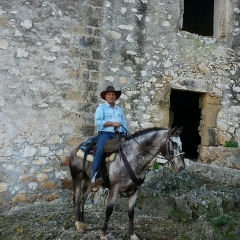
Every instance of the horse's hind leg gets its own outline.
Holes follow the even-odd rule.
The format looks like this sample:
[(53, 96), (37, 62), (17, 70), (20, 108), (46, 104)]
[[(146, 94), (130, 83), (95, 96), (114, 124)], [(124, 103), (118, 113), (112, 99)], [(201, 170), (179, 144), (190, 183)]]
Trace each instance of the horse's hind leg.
[(73, 183), (73, 199), (75, 212), (76, 218), (75, 226), (77, 231), (82, 232), (83, 232), (85, 228), (84, 219), (84, 204), (88, 195), (91, 190), (90, 180), (84, 179), (83, 178), (84, 172), (80, 171), (74, 172), (71, 171)]
[(133, 240), (138, 240), (139, 238), (135, 235), (134, 230), (134, 226), (133, 222), (134, 218), (134, 209), (137, 198), (139, 192), (138, 188), (128, 199), (129, 203), (128, 215), (129, 219), (129, 231), (130, 239)]

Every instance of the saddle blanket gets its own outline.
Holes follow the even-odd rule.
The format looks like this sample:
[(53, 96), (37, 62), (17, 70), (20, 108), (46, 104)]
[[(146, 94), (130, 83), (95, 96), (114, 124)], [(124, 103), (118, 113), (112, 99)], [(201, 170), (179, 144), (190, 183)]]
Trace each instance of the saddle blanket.
[[(105, 161), (108, 162), (113, 161), (115, 159), (116, 153), (112, 153), (111, 155), (106, 157)], [(84, 153), (80, 148), (76, 155), (81, 158), (83, 159), (84, 155)], [(92, 156), (94, 155), (88, 154), (86, 160), (87, 158), (87, 161), (93, 162), (94, 157)]]

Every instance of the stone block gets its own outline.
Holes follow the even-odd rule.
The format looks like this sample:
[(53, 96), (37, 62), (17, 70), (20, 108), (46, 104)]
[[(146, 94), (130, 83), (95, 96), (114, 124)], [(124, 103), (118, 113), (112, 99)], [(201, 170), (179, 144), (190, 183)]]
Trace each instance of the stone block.
[(211, 162), (211, 158), (209, 156), (208, 147), (204, 146), (200, 146), (200, 147), (199, 151), (200, 149), (199, 159), (202, 163), (207, 164), (205, 163), (209, 163)]
[(219, 131), (217, 138), (218, 136), (218, 144), (221, 146), (225, 146), (226, 142), (227, 140), (228, 142), (229, 138), (226, 134), (225, 132), (221, 131)]
[(90, 59), (91, 55), (91, 51), (90, 51), (87, 49), (80, 49), (79, 53), (78, 53), (80, 57), (81, 58), (86, 59)]
[(91, 17), (87, 19), (87, 25), (93, 27), (99, 27), (100, 23), (99, 25), (100, 21), (99, 18)]
[(93, 36), (94, 35), (96, 37), (100, 37), (101, 35), (101, 30), (97, 28), (94, 28)]
[(9, 21), (7, 18), (1, 17), (0, 20), (0, 26), (7, 26)]
[(92, 53), (92, 59), (96, 60), (100, 60), (101, 58), (101, 52), (96, 50), (93, 50)]
[(105, 1), (102, 0), (87, 0), (85, 4), (92, 5), (90, 6), (102, 7), (103, 6), (103, 2)]
[(56, 187), (54, 182), (44, 182), (43, 184), (42, 182), (42, 186), (44, 189), (48, 189), (52, 190)]
[(13, 203), (11, 204), (17, 204), (21, 202), (26, 202), (27, 198), (27, 197), (26, 193), (20, 193), (18, 194), (13, 197), (11, 202)]
[(52, 201), (58, 199), (58, 195), (56, 194), (49, 194), (51, 195), (47, 195), (45, 198), (46, 201)]
[(95, 130), (95, 126), (85, 126), (81, 129), (81, 132), (84, 136), (88, 137), (94, 135)]
[(201, 137), (202, 135), (201, 140), (201, 145), (206, 146), (216, 146), (218, 145), (217, 140), (217, 129), (215, 128), (206, 128), (204, 127), (202, 128)]
[(169, 109), (170, 107), (170, 101), (166, 100), (160, 100), (159, 103), (160, 109)]
[(61, 180), (62, 186), (62, 188), (65, 189), (72, 189), (73, 185), (72, 184), (72, 180), (64, 179)]
[(92, 81), (96, 81), (96, 83), (99, 79), (99, 72), (97, 71), (90, 71), (90, 80)]
[(95, 60), (88, 60), (87, 63), (87, 69), (97, 71), (99, 70), (99, 66), (100, 62)]
[(93, 11), (93, 15), (92, 16), (99, 19), (102, 19), (102, 8), (100, 7), (95, 7)]
[(202, 116), (203, 120), (203, 126), (205, 127), (212, 128), (216, 128), (217, 126), (217, 122), (216, 122), (218, 111), (219, 113), (219, 106), (217, 105), (209, 104), (205, 104), (203, 108), (203, 112)]
[(84, 68), (84, 65), (80, 66), (76, 71), (76, 77), (80, 78), (81, 80), (85, 80), (85, 81), (89, 79), (90, 73), (90, 71)]
[(84, 5), (82, 9), (85, 16), (88, 17), (93, 15), (93, 7), (89, 5)]
[(160, 109), (162, 110), (157, 113), (156, 111), (155, 113), (151, 115), (151, 122), (155, 125), (153, 126), (162, 127), (167, 127), (165, 128), (169, 127), (169, 110), (167, 109)]
[(210, 104), (217, 105), (221, 105), (221, 98), (219, 96), (215, 96), (210, 94), (204, 94), (202, 100), (204, 104)]
[(240, 170), (240, 149), (238, 148), (215, 147), (209, 146), (210, 147), (202, 146), (201, 148), (201, 153), (199, 157), (202, 162), (205, 163), (213, 163), (218, 166), (221, 167), (226, 167)]
[(8, 187), (8, 184), (3, 182), (1, 182), (0, 185), (0, 192), (2, 192), (7, 191)]

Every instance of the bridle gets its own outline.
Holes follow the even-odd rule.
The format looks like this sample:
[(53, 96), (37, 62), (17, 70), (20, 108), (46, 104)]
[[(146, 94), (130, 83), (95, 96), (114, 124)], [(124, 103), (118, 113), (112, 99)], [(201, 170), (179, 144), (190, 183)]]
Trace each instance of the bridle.
[[(145, 180), (141, 178), (137, 178), (128, 161), (124, 153), (123, 152), (120, 143), (119, 148), (119, 152), (121, 160), (122, 159), (125, 166), (132, 181), (135, 183), (136, 189), (141, 186), (141, 185), (144, 181)], [(168, 133), (165, 143), (166, 153), (166, 157), (168, 161), (171, 165), (173, 167), (175, 163), (174, 164), (173, 158), (177, 156), (182, 156), (180, 155), (185, 154), (183, 152), (178, 154), (170, 154), (173, 152), (170, 147), (171, 143), (170, 139), (170, 135)], [(131, 134), (127, 129), (122, 126), (132, 139), (146, 152), (152, 155), (152, 156), (156, 157), (160, 154), (153, 154), (138, 142), (133, 138)], [(120, 136), (120, 134), (115, 127), (114, 129), (116, 134), (117, 134)], [(161, 155), (164, 157), (162, 154)]]
[(154, 154), (153, 154), (138, 142), (133, 138), (131, 134), (126, 128), (121, 125), (132, 139), (146, 152), (150, 154), (155, 157), (157, 157), (159, 155), (165, 157), (171, 165), (172, 166), (174, 166), (174, 160), (173, 162), (174, 157), (176, 157), (186, 154), (183, 152), (176, 154), (172, 153), (170, 145), (171, 145), (170, 134), (168, 133), (165, 143), (166, 152), (166, 156), (164, 156), (160, 153), (156, 155)]
[(171, 145), (170, 135), (168, 134), (167, 138), (166, 139), (165, 145), (166, 149), (166, 157), (169, 162), (172, 165), (170, 166), (174, 166), (174, 164), (175, 164), (173, 160), (175, 158), (173, 157), (177, 157), (186, 154), (183, 152), (177, 154), (173, 154), (175, 153), (171, 150), (170, 144)]

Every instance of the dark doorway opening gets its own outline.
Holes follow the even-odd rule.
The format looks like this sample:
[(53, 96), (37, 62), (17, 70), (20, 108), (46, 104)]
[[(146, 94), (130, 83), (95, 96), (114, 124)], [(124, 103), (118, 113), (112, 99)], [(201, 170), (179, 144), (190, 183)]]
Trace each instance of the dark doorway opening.
[(183, 22), (183, 26), (182, 30), (183, 30), (200, 35), (205, 36), (213, 36), (214, 26), (213, 27), (214, 19), (214, 0), (184, 0), (184, 9)]
[(177, 125), (179, 127), (183, 126), (183, 130), (180, 136), (183, 146), (183, 150), (185, 153), (185, 157), (194, 160), (198, 158), (198, 154), (197, 150), (201, 140), (198, 129), (200, 123), (201, 113), (201, 109), (199, 109), (199, 93), (185, 91), (173, 90), (172, 89), (170, 99), (170, 110), (172, 114), (170, 118), (173, 127)]

